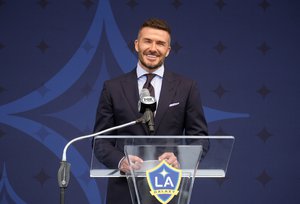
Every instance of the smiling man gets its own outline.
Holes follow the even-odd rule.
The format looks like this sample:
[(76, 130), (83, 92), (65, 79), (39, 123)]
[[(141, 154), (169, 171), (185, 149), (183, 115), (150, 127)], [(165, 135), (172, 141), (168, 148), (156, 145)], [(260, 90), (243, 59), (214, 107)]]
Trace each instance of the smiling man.
[(171, 39), (170, 35), (170, 31), (168, 27), (162, 26), (159, 27), (160, 24), (155, 24), (152, 21), (152, 26), (156, 25), (157, 28), (149, 27), (148, 22), (147, 21), (142, 27), (139, 33), (138, 38), (135, 42), (135, 49), (138, 53), (139, 60), (139, 64), (142, 68), (151, 73), (163, 65), (165, 59), (168, 55), (171, 49), (170, 45)]
[[(138, 62), (136, 67), (130, 72), (122, 75), (114, 79), (109, 80), (104, 83), (96, 115), (96, 119), (94, 131), (97, 132), (112, 127), (133, 121), (143, 116), (138, 110), (139, 95), (144, 87), (148, 88), (150, 93), (157, 100), (157, 107), (154, 119), (154, 131), (144, 124), (139, 124), (111, 132), (112, 135), (201, 135), (207, 135), (207, 126), (202, 107), (199, 93), (196, 82), (170, 71), (169, 69), (165, 69), (164, 62), (171, 50), (171, 30), (165, 21), (158, 19), (149, 19), (143, 23), (139, 31), (137, 40), (135, 42), (135, 49), (138, 54)], [(98, 160), (111, 169), (118, 169), (124, 173), (129, 171), (128, 159), (124, 159), (124, 141), (119, 139), (100, 139), (95, 142), (94, 152)], [(107, 204), (118, 204), (116, 203), (128, 204), (132, 203), (127, 183), (126, 178), (110, 178), (108, 183), (107, 200)], [(172, 152), (165, 152), (158, 156), (157, 160), (164, 160), (175, 168), (179, 167), (176, 155)], [(142, 163), (144, 159), (132, 155), (129, 159), (134, 163)], [(206, 139), (200, 142), (203, 146), (204, 155), (208, 149), (209, 143)]]

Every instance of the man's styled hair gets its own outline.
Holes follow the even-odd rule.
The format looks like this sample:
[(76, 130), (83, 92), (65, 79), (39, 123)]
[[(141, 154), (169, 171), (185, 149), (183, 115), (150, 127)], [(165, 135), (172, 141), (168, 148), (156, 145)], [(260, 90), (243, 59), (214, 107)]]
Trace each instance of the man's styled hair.
[(170, 36), (171, 34), (171, 30), (166, 21), (165, 21), (161, 19), (155, 18), (151, 18), (147, 20), (141, 25), (140, 30), (145, 27), (155, 28), (156, 29), (163, 30), (169, 33)]

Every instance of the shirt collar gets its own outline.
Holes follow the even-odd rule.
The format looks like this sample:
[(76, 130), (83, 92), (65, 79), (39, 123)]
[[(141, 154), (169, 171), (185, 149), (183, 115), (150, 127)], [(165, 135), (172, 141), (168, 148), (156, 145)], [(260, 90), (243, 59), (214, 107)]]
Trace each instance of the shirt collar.
[[(145, 74), (149, 73), (143, 69), (140, 65), (141, 64), (137, 63), (137, 68), (136, 70), (137, 74), (137, 78), (139, 78)], [(164, 65), (162, 65), (162, 66), (157, 69), (157, 70), (152, 73), (155, 74), (162, 78), (164, 74)]]

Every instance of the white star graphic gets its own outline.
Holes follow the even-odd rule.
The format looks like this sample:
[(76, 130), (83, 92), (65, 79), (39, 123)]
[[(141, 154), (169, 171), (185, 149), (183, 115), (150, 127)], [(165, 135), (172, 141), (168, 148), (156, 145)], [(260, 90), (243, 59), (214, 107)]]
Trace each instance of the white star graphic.
[(162, 172), (159, 173), (165, 178), (166, 175), (169, 174), (164, 168)]

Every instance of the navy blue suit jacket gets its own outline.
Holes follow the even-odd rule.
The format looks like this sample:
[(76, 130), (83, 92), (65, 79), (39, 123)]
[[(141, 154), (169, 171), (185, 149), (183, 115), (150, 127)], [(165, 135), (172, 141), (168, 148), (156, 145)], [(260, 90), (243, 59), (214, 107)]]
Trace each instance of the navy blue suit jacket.
[[(196, 82), (174, 73), (165, 69), (159, 102), (154, 120), (155, 124), (155, 130), (154, 135), (207, 135), (207, 126), (202, 107), (200, 96)], [(143, 116), (138, 111), (139, 94), (137, 81), (136, 68), (134, 70), (119, 77), (105, 82), (103, 88), (98, 107), (96, 117), (96, 121), (94, 131), (97, 132), (115, 126), (133, 121)], [(96, 157), (109, 168), (117, 169), (119, 162), (124, 155), (123, 147), (124, 143), (117, 140), (102, 139), (96, 141), (94, 150)], [(110, 179), (108, 186), (107, 203), (114, 204), (121, 200), (124, 203), (131, 203), (126, 180), (122, 178)], [(149, 135), (148, 127), (144, 124), (140, 124), (128, 127), (109, 133), (115, 135)], [(208, 150), (209, 142), (205, 140), (202, 143), (205, 153)]]

